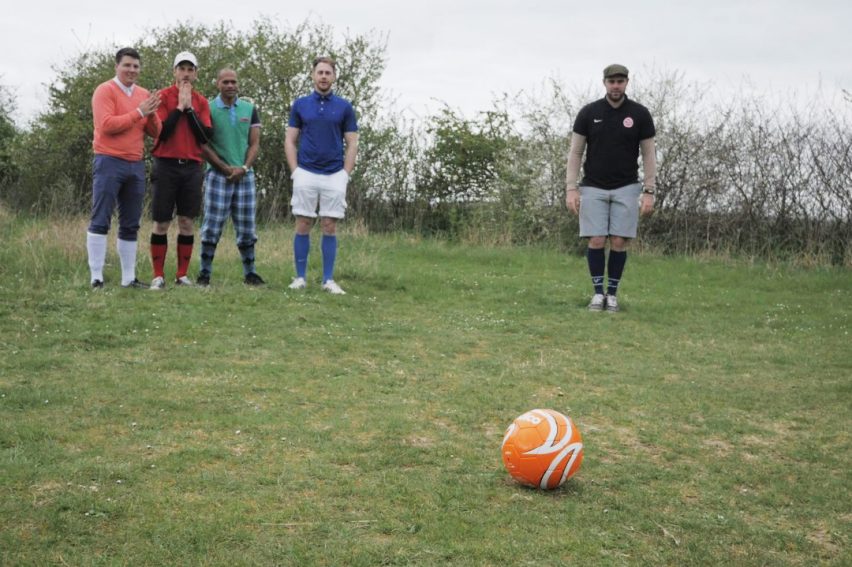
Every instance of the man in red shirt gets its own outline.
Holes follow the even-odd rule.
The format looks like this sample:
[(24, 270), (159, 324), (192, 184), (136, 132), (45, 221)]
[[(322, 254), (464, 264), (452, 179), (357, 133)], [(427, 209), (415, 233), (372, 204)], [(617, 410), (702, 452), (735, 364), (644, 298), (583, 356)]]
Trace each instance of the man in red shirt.
[(152, 290), (161, 290), (165, 288), (164, 267), (168, 244), (167, 232), (176, 211), (178, 224), (176, 285), (194, 285), (187, 275), (194, 242), (194, 220), (201, 208), (203, 175), (201, 146), (208, 143), (212, 136), (212, 124), (208, 100), (191, 87), (197, 79), (197, 59), (191, 52), (181, 52), (174, 59), (173, 72), (176, 83), (160, 92), (161, 103), (156, 112), (164, 125), (152, 153), (154, 156), (152, 202), (153, 231), (151, 237), (151, 253), (154, 277), (151, 284)]
[(114, 209), (118, 208), (119, 225), (117, 247), (122, 272), (121, 285), (126, 288), (144, 288), (148, 286), (138, 280), (135, 274), (137, 241), (146, 183), (143, 156), (144, 136), (158, 137), (161, 129), (161, 123), (156, 111), (160, 103), (157, 93), (151, 93), (136, 84), (141, 65), (139, 52), (132, 48), (123, 48), (116, 53), (115, 77), (99, 85), (93, 95), (92, 102), (94, 125), (93, 193), (91, 218), (87, 233), (87, 247), (92, 289), (101, 289), (104, 284), (103, 270), (107, 248), (107, 237)]

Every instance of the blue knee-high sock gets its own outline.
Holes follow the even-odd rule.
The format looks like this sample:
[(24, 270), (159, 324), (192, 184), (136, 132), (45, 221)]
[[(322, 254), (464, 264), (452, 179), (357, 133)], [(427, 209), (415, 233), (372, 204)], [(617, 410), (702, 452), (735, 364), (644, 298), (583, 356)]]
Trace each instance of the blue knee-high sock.
[(310, 234), (296, 234), (294, 241), (294, 254), (296, 273), (297, 277), (305, 278), (306, 274), (308, 258), (310, 247)]
[(607, 294), (614, 296), (617, 294), (617, 289), (622, 276), (627, 257), (627, 252), (625, 251), (618, 252), (610, 249), (607, 268), (608, 279)]
[(333, 279), (334, 268), (337, 250), (337, 239), (335, 235), (323, 235), (321, 244), (321, 248), (323, 257), (323, 282)]
[(588, 248), (587, 253), (587, 259), (589, 270), (594, 288), (595, 294), (603, 294), (603, 285), (605, 269), (605, 250), (602, 248)]

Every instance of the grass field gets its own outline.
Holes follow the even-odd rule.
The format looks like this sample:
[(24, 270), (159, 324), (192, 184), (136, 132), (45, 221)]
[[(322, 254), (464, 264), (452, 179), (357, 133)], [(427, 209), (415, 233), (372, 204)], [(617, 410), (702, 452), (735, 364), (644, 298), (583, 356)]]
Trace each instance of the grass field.
[[(105, 291), (89, 291), (84, 244), (85, 222), (20, 221), (0, 218), (0, 565), (849, 565), (852, 372), (850, 341), (852, 273), (631, 254), (620, 295), (622, 313), (587, 313), (589, 287), (584, 259), (545, 249), (475, 247), (401, 236), (342, 234), (337, 279), (349, 293), (337, 298), (318, 291), (319, 252), (312, 253), (309, 290), (291, 293), (291, 231), (272, 226), (261, 231), (257, 269), (270, 284), (261, 290), (244, 287), (230, 227), (218, 254), (209, 290), (168, 288), (165, 293), (117, 289), (118, 263), (111, 249)], [(578, 474), (561, 489), (547, 493), (519, 487), (503, 470), (499, 451), (504, 429), (518, 414), (540, 406), (571, 414), (584, 436), (585, 460)], [(145, 247), (140, 251), (140, 276), (150, 277)]]

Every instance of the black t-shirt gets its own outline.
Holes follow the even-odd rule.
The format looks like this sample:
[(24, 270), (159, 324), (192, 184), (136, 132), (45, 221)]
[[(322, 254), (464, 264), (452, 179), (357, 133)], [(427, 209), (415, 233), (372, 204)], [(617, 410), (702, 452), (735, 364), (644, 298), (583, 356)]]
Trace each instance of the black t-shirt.
[(580, 184), (605, 189), (614, 189), (638, 182), (639, 141), (654, 137), (656, 133), (653, 120), (647, 108), (629, 99), (625, 96), (625, 101), (617, 108), (613, 108), (604, 97), (581, 108), (574, 122), (573, 131), (586, 137), (587, 144), (583, 178)]

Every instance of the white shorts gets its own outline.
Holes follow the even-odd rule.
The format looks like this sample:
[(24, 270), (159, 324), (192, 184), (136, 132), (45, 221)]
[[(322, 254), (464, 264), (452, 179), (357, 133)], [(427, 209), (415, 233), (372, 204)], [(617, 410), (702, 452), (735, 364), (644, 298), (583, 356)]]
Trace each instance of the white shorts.
[(317, 174), (298, 167), (293, 174), (293, 193), (290, 205), (292, 213), (297, 216), (316, 218), (316, 216), (340, 219), (344, 218), (347, 205), (345, 198), (349, 177), (346, 171), (342, 169), (334, 174)]

